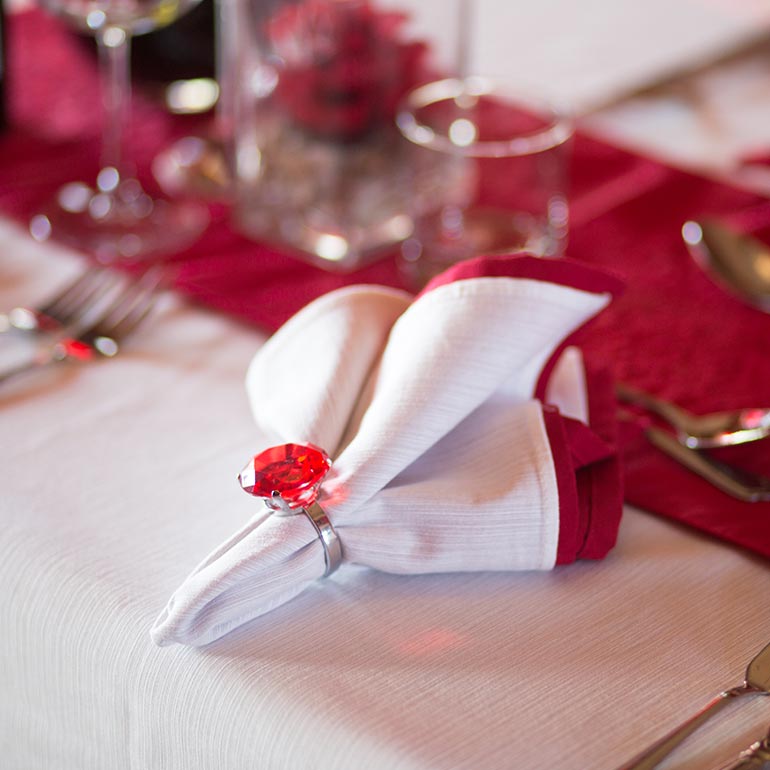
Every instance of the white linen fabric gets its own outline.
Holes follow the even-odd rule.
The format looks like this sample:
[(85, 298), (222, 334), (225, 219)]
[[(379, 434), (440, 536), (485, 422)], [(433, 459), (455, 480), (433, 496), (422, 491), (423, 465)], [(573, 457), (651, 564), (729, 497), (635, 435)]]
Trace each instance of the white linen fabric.
[[(241, 377), (261, 336), (257, 331), (177, 301), (163, 308), (114, 361), (57, 373), (52, 382), (26, 381), (23, 392), (1, 393), (0, 432), (5, 452), (0, 471), (0, 764), (4, 770), (361, 770), (501, 770), (558, 767), (567, 770), (613, 770), (725, 687), (741, 681), (747, 660), (768, 641), (767, 605), (770, 575), (767, 562), (666, 520), (631, 509), (625, 510), (616, 549), (607, 560), (567, 565), (554, 572), (403, 577), (351, 566), (265, 618), (201, 651), (190, 647), (154, 648), (146, 633), (158, 610), (179, 580), (179, 568), (238, 528), (254, 504), (231, 481), (254, 442), (268, 443), (248, 418)], [(763, 145), (764, 115), (770, 100), (756, 97), (768, 85), (766, 56), (761, 49), (754, 59), (735, 61), (695, 83), (697, 98), (684, 102), (675, 88), (593, 119), (593, 128), (692, 163), (729, 167), (730, 159)], [(44, 297), (83, 268), (82, 262), (52, 245), (33, 243), (24, 228), (0, 220), (0, 308)], [(723, 767), (768, 730), (768, 699), (756, 698), (726, 711), (678, 750), (673, 762), (679, 770)], [(750, 6), (733, 2), (681, 1), (686, 37), (669, 24), (648, 23), (657, 40), (662, 29), (678, 52), (725, 10), (743, 14)], [(623, 57), (581, 56), (601, 74), (658, 51), (623, 14), (629, 7), (646, 14), (650, 4), (613, 5), (627, 31)], [(572, 45), (589, 25), (599, 39), (616, 35), (620, 26), (597, 21), (582, 5), (560, 2), (547, 21), (570, 19), (560, 41)], [(541, 70), (565, 45), (542, 46), (542, 36), (519, 35), (547, 53), (527, 72), (556, 83)], [(546, 15), (547, 4), (514, 5), (520, 30), (529, 10)], [(720, 46), (732, 39), (717, 18)]]
[[(154, 646), (147, 633), (163, 603), (179, 583), (179, 567), (224, 540), (247, 519), (255, 503), (237, 487), (233, 476), (254, 445), (269, 442), (252, 423), (242, 377), (261, 340), (260, 332), (170, 297), (113, 361), (55, 370), (0, 393), (0, 433), (5, 451), (0, 472), (0, 765), (3, 770), (498, 770), (558, 767), (567, 770), (612, 770), (698, 708), (719, 689), (741, 682), (747, 660), (768, 641), (767, 604), (770, 585), (768, 562), (668, 521), (634, 510), (625, 510), (616, 547), (607, 559), (565, 565), (554, 571), (404, 576), (349, 565), (284, 606), (205, 648)], [(82, 262), (49, 244), (35, 244), (21, 228), (0, 221), (0, 308), (45, 297), (83, 268)], [(676, 770), (721, 767), (767, 731), (769, 699), (757, 698), (731, 708), (676, 752)], [(642, 705), (645, 719), (629, 719)]]
[[(247, 374), (247, 391), (258, 427), (276, 443), (311, 442), (326, 449), (335, 461), (319, 499), (342, 540), (345, 560), (394, 573), (551, 569), (555, 562), (559, 528), (559, 500), (557, 482), (540, 403), (532, 397), (542, 368), (564, 338), (607, 305), (611, 296), (530, 278), (480, 277), (445, 284), (417, 298), (383, 287), (357, 286), (336, 291), (309, 305), (277, 332), (256, 355)], [(260, 503), (256, 516), (201, 563), (174, 594), (151, 631), (155, 643), (205, 644), (296, 596), (324, 573), (323, 547), (307, 516), (276, 517)]]

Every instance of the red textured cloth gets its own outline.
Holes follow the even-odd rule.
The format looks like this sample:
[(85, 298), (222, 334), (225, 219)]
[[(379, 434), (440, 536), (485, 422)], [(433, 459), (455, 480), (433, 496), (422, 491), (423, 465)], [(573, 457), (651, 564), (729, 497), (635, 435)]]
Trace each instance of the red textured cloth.
[[(575, 140), (569, 253), (571, 258), (615, 272), (627, 283), (624, 295), (581, 333), (580, 343), (590, 358), (612, 367), (619, 378), (698, 412), (738, 407), (770, 405), (770, 317), (741, 304), (711, 283), (691, 260), (681, 242), (680, 229), (685, 219), (716, 214), (770, 239), (770, 205), (749, 194), (674, 169), (580, 135)], [(62, 33), (60, 24), (33, 10), (9, 19), (11, 119), (14, 128), (0, 140), (0, 210), (24, 220), (63, 182), (92, 175), (96, 171), (95, 138), (98, 134), (98, 94), (91, 56), (81, 44)], [(215, 223), (198, 244), (174, 258), (179, 266), (178, 288), (196, 301), (273, 330), (310, 299), (348, 282), (400, 283), (392, 261), (386, 260), (351, 276), (333, 276), (246, 240), (231, 231), (221, 210), (216, 213)], [(770, 503), (744, 504), (720, 492), (647, 445), (639, 426), (627, 425), (622, 433), (626, 500), (770, 557)], [(152, 155), (174, 137), (201, 128), (198, 122), (170, 118), (146, 101), (137, 98), (133, 155), (145, 170)], [(770, 441), (728, 450), (727, 459), (770, 474)]]

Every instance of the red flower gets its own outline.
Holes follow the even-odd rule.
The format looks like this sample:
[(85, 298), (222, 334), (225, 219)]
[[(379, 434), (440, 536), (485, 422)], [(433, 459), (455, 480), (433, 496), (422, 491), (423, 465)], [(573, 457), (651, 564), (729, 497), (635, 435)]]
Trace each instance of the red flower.
[(269, 23), (268, 31), (275, 53), (283, 62), (275, 97), (299, 125), (324, 137), (352, 141), (393, 120), (398, 100), (419, 81), (426, 45), (421, 42), (406, 42), (401, 39), (401, 28), (408, 18), (405, 14), (375, 10), (368, 0), (302, 0), (281, 10)]

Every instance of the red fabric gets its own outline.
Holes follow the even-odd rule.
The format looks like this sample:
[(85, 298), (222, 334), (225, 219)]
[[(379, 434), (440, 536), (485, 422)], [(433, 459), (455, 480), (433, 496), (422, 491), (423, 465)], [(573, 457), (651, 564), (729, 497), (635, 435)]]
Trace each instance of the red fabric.
[(560, 414), (553, 406), (545, 405), (543, 415), (554, 462), (559, 498), (560, 524), (556, 563), (563, 564), (580, 559), (602, 559), (615, 544), (623, 504), (623, 485), (618, 452), (614, 397), (611, 378), (606, 370), (596, 371), (589, 369), (587, 373), (589, 400), (589, 426)]
[(543, 419), (549, 443), (556, 476), (559, 505), (559, 529), (557, 545), (556, 565), (574, 562), (578, 557), (582, 533), (589, 514), (580, 507), (577, 483), (576, 467), (567, 434), (565, 420), (556, 408), (544, 404)]
[(571, 449), (579, 464), (576, 471), (580, 509), (584, 512), (580, 543), (576, 558), (591, 559), (601, 558), (614, 546), (620, 522), (624, 492), (620, 455), (618, 451), (619, 441), (613, 378), (607, 369), (596, 369), (589, 365), (587, 369), (587, 385), (590, 431), (578, 421), (571, 420), (567, 423)]
[[(719, 215), (770, 240), (770, 205), (749, 194), (671, 168), (578, 134), (574, 144), (571, 201), (570, 255), (573, 259), (617, 273), (627, 285), (624, 295), (580, 333), (578, 340), (590, 360), (612, 367), (619, 378), (698, 412), (770, 403), (770, 316), (745, 306), (716, 287), (690, 259), (679, 237), (685, 219)], [(78, 42), (62, 34), (60, 23), (32, 10), (9, 19), (10, 116), (14, 129), (0, 140), (0, 209), (25, 221), (61, 183), (94, 174), (99, 99), (90, 56)], [(344, 276), (331, 275), (244, 239), (231, 231), (222, 211), (215, 211), (215, 223), (197, 245), (173, 258), (179, 267), (178, 288), (196, 301), (273, 330), (312, 298), (347, 283), (369, 282), (399, 285), (393, 261), (384, 261), (356, 274)], [(725, 495), (671, 461), (648, 444), (638, 428), (626, 425), (622, 435), (626, 499), (631, 503), (672, 518), (770, 557), (770, 503), (744, 504)], [(148, 169), (150, 158), (173, 137), (201, 129), (200, 122), (168, 118), (146, 100), (136, 99), (133, 155), (142, 169)], [(729, 459), (770, 474), (770, 441), (730, 450)]]
[(448, 269), (428, 283), (421, 293), (421, 295), (446, 284), (461, 280), (482, 277), (500, 277), (523, 278), (547, 282), (596, 294), (606, 293), (615, 296), (623, 292), (622, 281), (603, 271), (587, 269), (586, 266), (569, 259), (549, 260), (519, 253), (515, 258), (484, 256), (462, 262)]

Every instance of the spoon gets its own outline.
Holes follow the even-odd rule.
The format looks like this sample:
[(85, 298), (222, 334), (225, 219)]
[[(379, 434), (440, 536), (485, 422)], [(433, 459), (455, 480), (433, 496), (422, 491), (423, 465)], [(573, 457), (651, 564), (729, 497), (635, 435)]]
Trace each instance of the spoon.
[(739, 233), (713, 220), (703, 220), (702, 222), (688, 221), (682, 226), (682, 236), (691, 254), (698, 264), (724, 288), (747, 303), (765, 312), (770, 312), (770, 247), (751, 236)]
[(770, 643), (754, 657), (748, 666), (743, 684), (724, 691), (715, 697), (700, 711), (617, 770), (652, 770), (660, 763), (695, 730), (734, 699), (749, 694), (770, 695)]
[(685, 446), (667, 431), (650, 426), (645, 432), (648, 441), (672, 459), (710, 483), (717, 488), (735, 498), (749, 503), (770, 501), (770, 479), (754, 474), (724, 463), (708, 455)]
[(664, 419), (676, 430), (679, 442), (692, 449), (707, 449), (735, 445), (758, 440), (770, 435), (770, 408), (750, 408), (696, 415), (676, 405), (619, 382), (616, 386), (616, 395), (620, 401), (642, 407)]

